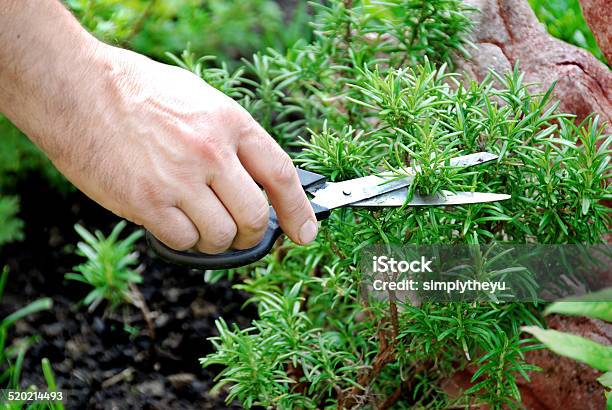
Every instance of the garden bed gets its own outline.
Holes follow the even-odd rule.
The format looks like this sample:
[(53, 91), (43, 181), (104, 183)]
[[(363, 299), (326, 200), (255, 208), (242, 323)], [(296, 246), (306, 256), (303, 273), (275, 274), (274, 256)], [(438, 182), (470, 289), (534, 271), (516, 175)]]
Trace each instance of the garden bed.
[[(25, 355), (20, 387), (54, 385), (42, 376), (41, 360), (48, 357), (60, 388), (68, 393), (67, 408), (226, 408), (226, 391), (213, 389), (215, 376), (231, 386), (232, 409), (259, 404), (276, 408), (457, 408), (463, 403), (489, 408), (524, 407), (531, 409), (603, 409), (604, 386), (597, 381), (600, 371), (534, 347), (520, 328), (544, 321), (542, 306), (474, 303), (408, 305), (365, 303), (358, 297), (360, 247), (366, 243), (426, 244), (431, 243), (598, 243), (609, 234), (609, 188), (604, 135), (609, 129), (609, 97), (601, 92), (612, 79), (609, 70), (586, 52), (549, 38), (523, 1), (486, 2), (489, 18), (471, 20), (461, 3), (452, 1), (427, 13), (430, 2), (417, 3), (416, 13), (431, 18), (415, 20), (405, 7), (386, 7), (369, 16), (351, 1), (336, 1), (315, 9), (318, 34), (284, 52), (269, 50), (249, 59), (236, 72), (231, 64), (220, 68), (188, 51), (173, 63), (192, 71), (242, 104), (286, 150), (296, 154), (296, 164), (338, 181), (385, 170), (403, 170), (406, 165), (425, 164), (414, 183), (419, 191), (432, 193), (447, 187), (510, 194), (512, 199), (500, 204), (410, 210), (342, 210), (323, 223), (317, 243), (300, 248), (286, 242), (272, 251), (261, 264), (234, 272), (234, 279), (249, 295), (234, 289), (224, 273), (216, 284), (205, 284), (202, 272), (173, 266), (156, 259), (142, 239), (136, 244), (144, 281), (126, 302), (146, 301), (143, 311), (128, 303), (109, 313), (105, 301), (90, 311), (78, 303), (93, 289), (64, 276), (85, 260), (77, 254), (75, 224), (108, 235), (120, 219), (77, 192), (61, 194), (34, 170), (19, 172), (2, 193), (21, 206), (18, 222), (25, 221), (24, 241), (5, 245), (0, 252), (0, 266), (11, 269), (0, 309), (4, 316), (44, 296), (53, 301), (53, 309), (26, 316), (9, 329), (7, 345), (39, 334)], [(612, 326), (594, 319), (548, 316), (549, 328), (582, 335), (609, 347)], [(486, 150), (499, 155), (500, 160), (463, 175), (446, 166), (452, 156)], [(481, 47), (458, 68), (444, 65), (465, 45), (467, 34)], [(544, 44), (549, 57), (532, 56), (533, 44)], [(534, 363), (544, 369), (524, 382)], [(552, 110), (554, 91), (562, 99), (559, 110)], [(464, 72), (470, 75), (454, 79), (446, 71)], [(489, 73), (492, 60), (500, 63), (497, 74)], [(379, 66), (360, 64), (360, 60), (385, 62)], [(577, 124), (563, 112), (578, 115)], [(540, 88), (525, 85), (531, 82), (542, 83)], [(104, 268), (98, 278), (109, 279)], [(557, 89), (548, 88), (557, 79)]]
[[(64, 280), (64, 274), (83, 259), (70, 251), (78, 239), (73, 227), (76, 222), (108, 233), (119, 219), (78, 192), (70, 193), (66, 197), (47, 187), (46, 183), (37, 177), (29, 177), (21, 183), (22, 208), (20, 217), (27, 222), (25, 233), (28, 240), (4, 247), (0, 256), (1, 264), (8, 264), (11, 270), (1, 309), (4, 316), (29, 302), (42, 297), (52, 297), (54, 305), (50, 311), (29, 316), (18, 323), (11, 336), (18, 338), (37, 334), (42, 337), (27, 351), (21, 386), (44, 385), (40, 362), (45, 356), (51, 361), (59, 386), (68, 393), (67, 408), (226, 408), (223, 395), (212, 397), (210, 393), (216, 368), (202, 369), (197, 359), (211, 352), (211, 344), (205, 339), (215, 333), (213, 321), (221, 315), (242, 326), (247, 326), (255, 312), (250, 308), (240, 309), (246, 299), (245, 295), (233, 290), (226, 280), (212, 286), (205, 284), (201, 272), (175, 267), (153, 259), (143, 241), (139, 241), (140, 260), (145, 266), (142, 283), (139, 288), (146, 301), (155, 325), (156, 340), (150, 338), (141, 312), (131, 306), (125, 316), (120, 309), (110, 317), (104, 317), (104, 306), (99, 306), (92, 314), (77, 304), (89, 291), (77, 282)], [(124, 318), (135, 329), (129, 332), (124, 327)]]

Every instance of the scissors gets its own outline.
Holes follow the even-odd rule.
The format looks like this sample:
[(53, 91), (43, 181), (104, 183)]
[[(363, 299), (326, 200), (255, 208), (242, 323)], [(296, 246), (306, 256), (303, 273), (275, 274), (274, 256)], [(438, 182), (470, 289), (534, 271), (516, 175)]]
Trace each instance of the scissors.
[[(339, 182), (328, 182), (325, 176), (297, 168), (297, 172), (303, 189), (313, 196), (310, 202), (318, 221), (328, 218), (332, 210), (346, 206), (368, 208), (438, 206), (452, 206), (501, 201), (509, 199), (511, 195), (491, 193), (442, 191), (434, 195), (426, 196), (414, 193), (408, 202), (409, 188), (420, 168), (406, 168), (401, 176), (384, 174), (367, 176)], [(218, 254), (209, 254), (187, 251), (178, 251), (168, 247), (147, 231), (146, 236), (150, 247), (164, 260), (189, 267), (203, 269), (226, 269), (244, 266), (259, 260), (270, 252), (275, 242), (282, 233), (275, 211), (271, 206), (267, 229), (261, 241), (253, 247), (245, 250), (231, 250)], [(449, 162), (449, 166), (465, 168), (493, 161), (499, 157), (486, 151), (453, 158)]]

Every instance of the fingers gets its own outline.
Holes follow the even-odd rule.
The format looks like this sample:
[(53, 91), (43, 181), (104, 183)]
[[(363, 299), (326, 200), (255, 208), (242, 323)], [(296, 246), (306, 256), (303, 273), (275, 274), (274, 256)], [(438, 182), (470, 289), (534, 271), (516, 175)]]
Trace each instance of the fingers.
[(214, 177), (211, 182), (212, 189), (228, 211), (237, 227), (237, 233), (231, 246), (236, 249), (245, 249), (255, 246), (262, 238), (268, 225), (269, 211), (268, 203), (263, 193), (236, 157), (229, 157), (225, 165), (224, 170)]
[(283, 231), (296, 243), (305, 244), (314, 240), (317, 233), (317, 222), (313, 211), (301, 185), (296, 171), (290, 158), (270, 136), (253, 120), (247, 135), (240, 139), (238, 147), (238, 155), (241, 162), (252, 177), (264, 187), (277, 214)]
[(195, 246), (199, 239), (199, 233), (197, 229), (188, 217), (179, 209), (175, 207), (169, 207), (152, 212), (145, 225), (146, 229), (150, 231), (155, 237), (168, 246), (177, 250), (186, 250)]
[(185, 199), (181, 201), (178, 205), (182, 211), (186, 214), (196, 227), (199, 234), (199, 239), (195, 245), (196, 249), (201, 252), (209, 254), (218, 254), (228, 249), (232, 244), (237, 232), (237, 228), (230, 214), (216, 196), (214, 192), (207, 186), (203, 185), (195, 190), (187, 193)]

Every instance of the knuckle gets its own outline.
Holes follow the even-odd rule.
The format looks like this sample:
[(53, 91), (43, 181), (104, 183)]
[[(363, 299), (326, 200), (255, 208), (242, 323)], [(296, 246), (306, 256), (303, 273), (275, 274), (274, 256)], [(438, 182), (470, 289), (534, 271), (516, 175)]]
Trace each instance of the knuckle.
[(194, 143), (194, 149), (198, 156), (202, 160), (207, 164), (213, 166), (221, 166), (224, 162), (224, 157), (226, 158), (221, 147), (221, 144), (214, 141), (210, 138), (197, 138)]
[(310, 207), (307, 199), (304, 194), (301, 198), (294, 201), (291, 201), (289, 205), (285, 208), (284, 212), (285, 216), (292, 220), (298, 219), (298, 217), (301, 217), (307, 213)]
[(252, 119), (248, 113), (235, 101), (223, 95), (223, 99), (219, 103), (212, 114), (213, 120), (216, 124), (224, 126), (224, 128), (234, 130), (241, 130), (249, 126), (251, 122), (249, 119)]
[(268, 224), (269, 213), (269, 209), (267, 205), (258, 208), (258, 209), (250, 213), (247, 218), (244, 222), (240, 224), (239, 229), (240, 233), (259, 233), (265, 230)]
[(134, 186), (134, 189), (131, 189), (131, 197), (129, 202), (136, 208), (148, 208), (157, 207), (162, 204), (167, 195), (164, 194), (163, 184), (161, 184), (148, 178), (139, 178), (138, 184)]
[(173, 236), (168, 240), (167, 244), (171, 247), (177, 250), (187, 250), (193, 248), (199, 240), (199, 235), (191, 235), (187, 233), (182, 233)]
[(274, 176), (276, 181), (280, 184), (284, 186), (291, 184), (296, 178), (296, 171), (292, 161), (288, 155), (283, 152), (278, 161), (278, 166)]
[(231, 223), (224, 224), (218, 224), (210, 232), (210, 236), (201, 239), (197, 248), (202, 252), (214, 254), (222, 252), (229, 249), (236, 235), (237, 231), (235, 224)]
[(236, 124), (238, 128), (238, 133), (242, 139), (251, 139), (261, 133), (261, 127), (253, 117), (246, 111), (242, 112), (243, 108), (241, 106), (239, 110), (235, 110), (233, 114), (235, 116), (234, 120), (235, 120), (234, 124)]
[(241, 127), (251, 127), (253, 122), (250, 116), (239, 104), (232, 100), (223, 106), (221, 110), (221, 114), (226, 123), (235, 124)]

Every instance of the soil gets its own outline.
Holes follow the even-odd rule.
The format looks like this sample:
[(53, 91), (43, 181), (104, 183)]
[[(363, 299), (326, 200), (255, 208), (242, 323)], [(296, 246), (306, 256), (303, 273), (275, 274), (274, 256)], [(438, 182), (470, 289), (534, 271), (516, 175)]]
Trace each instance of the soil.
[[(107, 235), (119, 219), (78, 192), (61, 195), (39, 177), (29, 176), (21, 184), (21, 218), (26, 222), (25, 233), (27, 240), (5, 246), (0, 254), (0, 266), (8, 265), (11, 271), (0, 309), (1, 317), (43, 296), (52, 298), (54, 305), (50, 311), (34, 314), (18, 322), (9, 335), (9, 340), (39, 335), (39, 339), (28, 349), (23, 369), (22, 386), (34, 385), (45, 386), (40, 361), (46, 357), (51, 362), (59, 387), (68, 393), (67, 409), (124, 409), (129, 408), (158, 409), (206, 409), (241, 408), (237, 403), (226, 406), (224, 392), (216, 396), (210, 394), (218, 368), (202, 368), (197, 360), (213, 350), (207, 338), (217, 334), (213, 321), (221, 316), (229, 323), (247, 326), (256, 313), (251, 305), (242, 308), (247, 296), (233, 289), (227, 280), (214, 285), (204, 283), (203, 272), (166, 264), (153, 256), (142, 239), (137, 246), (143, 266), (143, 282), (139, 288), (151, 313), (156, 333), (154, 341), (149, 335), (142, 313), (133, 306), (105, 316), (105, 305), (90, 313), (79, 303), (90, 289), (85, 285), (64, 279), (64, 274), (83, 260), (74, 254), (73, 249), (78, 240), (72, 225), (79, 223), (91, 230), (99, 229)], [(124, 323), (132, 327), (126, 330)]]

